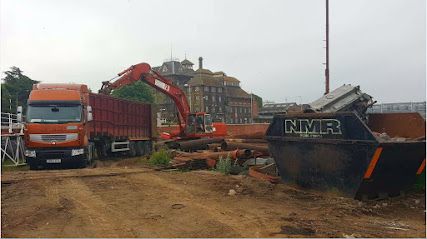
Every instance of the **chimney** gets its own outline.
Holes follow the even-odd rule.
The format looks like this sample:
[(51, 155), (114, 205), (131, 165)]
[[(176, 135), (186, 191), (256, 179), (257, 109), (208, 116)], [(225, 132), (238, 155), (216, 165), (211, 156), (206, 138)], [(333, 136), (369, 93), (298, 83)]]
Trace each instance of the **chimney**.
[(199, 57), (199, 69), (203, 69), (203, 58), (201, 57)]

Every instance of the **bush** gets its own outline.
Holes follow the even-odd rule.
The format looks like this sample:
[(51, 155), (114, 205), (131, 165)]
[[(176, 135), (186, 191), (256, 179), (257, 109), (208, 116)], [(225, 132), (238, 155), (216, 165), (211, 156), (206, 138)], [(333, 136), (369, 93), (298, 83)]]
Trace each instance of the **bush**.
[(165, 166), (169, 165), (171, 159), (170, 155), (168, 151), (164, 149), (160, 149), (159, 151), (155, 152), (151, 155), (150, 160), (149, 159), (150, 164), (154, 165), (158, 165)]
[(231, 164), (231, 159), (229, 155), (226, 155), (228, 156), (224, 159), (221, 157), (220, 156), (218, 163), (217, 161), (216, 167), (217, 171), (218, 171), (226, 175), (230, 174), (232, 163)]

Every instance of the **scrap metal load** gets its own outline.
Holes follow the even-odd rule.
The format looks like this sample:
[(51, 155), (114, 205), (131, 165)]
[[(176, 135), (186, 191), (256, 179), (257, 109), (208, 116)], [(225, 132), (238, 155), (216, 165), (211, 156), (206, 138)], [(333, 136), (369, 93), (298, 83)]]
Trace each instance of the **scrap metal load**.
[(283, 181), (292, 182), (304, 187), (326, 190), (338, 190), (349, 196), (359, 199), (366, 199), (379, 198), (398, 195), (414, 184), (417, 176), (422, 173), (425, 167), (426, 146), (425, 137), (425, 120), (418, 113), (368, 114), (364, 113), (372, 98), (358, 92), (359, 98), (344, 96), (341, 101), (329, 102), (321, 107), (316, 103), (311, 104), (314, 109), (325, 111), (332, 111), (332, 113), (298, 113), (279, 115), (275, 116), (266, 133), (270, 152), (275, 160)]
[(309, 104), (309, 107), (303, 112), (321, 112), (325, 113), (340, 112), (354, 112), (363, 119), (365, 119), (365, 115), (368, 108), (372, 106), (376, 102), (373, 101), (371, 96), (361, 91), (359, 86), (352, 86), (349, 84), (342, 86), (327, 94), (315, 101)]

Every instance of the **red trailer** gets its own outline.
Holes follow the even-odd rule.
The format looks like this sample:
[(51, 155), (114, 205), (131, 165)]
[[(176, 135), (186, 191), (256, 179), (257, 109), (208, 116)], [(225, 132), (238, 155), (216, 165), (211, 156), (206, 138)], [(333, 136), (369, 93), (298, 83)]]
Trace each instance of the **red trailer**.
[(88, 126), (88, 132), (90, 140), (94, 142), (98, 152), (101, 156), (107, 156), (110, 152), (128, 151), (130, 156), (137, 156), (146, 154), (151, 151), (152, 129), (152, 116), (151, 105), (120, 99), (105, 95), (89, 93), (89, 101), (92, 108), (93, 119)]

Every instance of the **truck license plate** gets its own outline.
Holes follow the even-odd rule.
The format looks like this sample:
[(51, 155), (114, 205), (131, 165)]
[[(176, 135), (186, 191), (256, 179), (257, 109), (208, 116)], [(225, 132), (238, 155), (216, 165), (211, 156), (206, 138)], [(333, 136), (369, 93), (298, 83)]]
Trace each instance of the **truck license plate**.
[(61, 163), (61, 159), (48, 159), (47, 158), (46, 163)]

